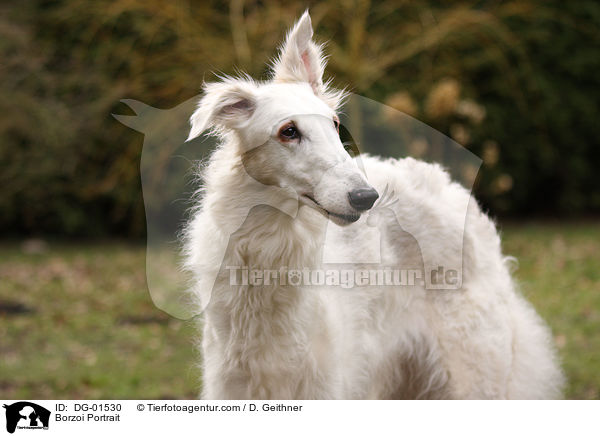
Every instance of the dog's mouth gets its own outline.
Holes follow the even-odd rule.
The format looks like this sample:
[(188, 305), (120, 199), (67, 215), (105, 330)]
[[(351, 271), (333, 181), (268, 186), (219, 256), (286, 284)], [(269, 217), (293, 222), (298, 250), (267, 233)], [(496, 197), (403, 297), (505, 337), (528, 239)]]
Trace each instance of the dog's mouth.
[(348, 224), (356, 222), (360, 218), (360, 214), (340, 214), (332, 212), (326, 209), (319, 204), (311, 195), (307, 194), (302, 194), (302, 197), (308, 200), (310, 205), (315, 209), (322, 213), (328, 218), (340, 225)]

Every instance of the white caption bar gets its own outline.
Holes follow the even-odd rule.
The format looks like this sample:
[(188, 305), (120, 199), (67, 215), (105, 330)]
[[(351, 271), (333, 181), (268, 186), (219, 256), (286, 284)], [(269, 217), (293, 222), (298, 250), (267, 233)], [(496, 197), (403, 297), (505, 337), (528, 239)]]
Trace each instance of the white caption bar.
[(440, 401), (418, 402), (376, 401), (242, 401), (148, 400), (98, 401), (0, 400), (5, 407), (2, 414), (0, 434), (31, 435), (89, 435), (126, 434), (163, 435), (178, 432), (185, 434), (258, 434), (262, 435), (301, 434), (359, 434), (363, 435), (398, 434), (480, 435), (533, 434), (586, 434), (592, 429), (598, 430), (595, 419), (600, 411), (600, 402), (539, 401), (499, 402), (465, 401), (460, 402)]

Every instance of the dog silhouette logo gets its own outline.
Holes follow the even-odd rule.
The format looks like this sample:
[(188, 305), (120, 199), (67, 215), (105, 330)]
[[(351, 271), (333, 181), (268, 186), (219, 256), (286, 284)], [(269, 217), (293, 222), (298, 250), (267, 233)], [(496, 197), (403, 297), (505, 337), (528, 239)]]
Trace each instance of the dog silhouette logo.
[(45, 408), (32, 402), (22, 401), (7, 405), (2, 405), (6, 410), (6, 428), (9, 433), (14, 433), (17, 428), (22, 429), (48, 429), (50, 416), (51, 412)]

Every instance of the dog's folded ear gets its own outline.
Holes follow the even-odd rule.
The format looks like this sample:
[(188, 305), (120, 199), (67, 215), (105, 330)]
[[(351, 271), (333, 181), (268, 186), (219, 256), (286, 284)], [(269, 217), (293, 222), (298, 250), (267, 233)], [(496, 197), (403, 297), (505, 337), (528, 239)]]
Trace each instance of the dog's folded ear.
[(274, 61), (272, 67), (272, 77), (274, 82), (306, 82), (311, 86), (315, 94), (336, 110), (344, 96), (344, 91), (329, 91), (327, 84), (323, 84), (323, 76), (326, 64), (326, 60), (322, 53), (322, 48), (312, 40), (313, 32), (310, 16), (307, 9), (289, 33), (281, 48), (278, 56)]
[(227, 128), (234, 129), (243, 127), (253, 114), (256, 106), (256, 85), (249, 81), (241, 79), (224, 78), (222, 82), (204, 84), (204, 95), (201, 99), (196, 110), (190, 118), (191, 128), (187, 141), (195, 138), (207, 129), (214, 128)]

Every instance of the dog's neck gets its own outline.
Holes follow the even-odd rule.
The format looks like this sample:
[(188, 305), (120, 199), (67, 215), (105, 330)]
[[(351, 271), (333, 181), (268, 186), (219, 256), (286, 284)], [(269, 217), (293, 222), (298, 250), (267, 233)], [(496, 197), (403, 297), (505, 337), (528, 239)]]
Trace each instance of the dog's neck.
[[(327, 222), (319, 213), (304, 206), (299, 208), (297, 199), (280, 190), (267, 187), (248, 177), (240, 158), (231, 155), (232, 151), (223, 147), (216, 151), (207, 170), (204, 212), (210, 214), (225, 234), (223, 240), (228, 240), (222, 267), (207, 310), (207, 314), (223, 342), (231, 344), (227, 349), (236, 354), (229, 358), (243, 367), (246, 360), (253, 359), (254, 346), (264, 334), (269, 334), (269, 340), (265, 342), (265, 347), (279, 351), (289, 349), (289, 353), (298, 352), (298, 341), (305, 344), (314, 333), (319, 304), (317, 294), (310, 288), (290, 285), (289, 280), (283, 285), (277, 280), (270, 284), (236, 286), (231, 284), (231, 268), (244, 267), (257, 271), (282, 271), (313, 269), (322, 261), (322, 246)], [(286, 332), (275, 332), (277, 326), (288, 325)], [(237, 159), (232, 166), (232, 158)]]
[(301, 204), (296, 193), (283, 188), (264, 184), (249, 176), (243, 164), (243, 157), (232, 144), (226, 144), (215, 151), (205, 175), (205, 192), (204, 209), (214, 217), (225, 236), (229, 239), (229, 251), (233, 250), (246, 266), (267, 269), (285, 267), (292, 269), (313, 268), (321, 262), (323, 244), (327, 222), (319, 213)]
[[(205, 174), (205, 186), (204, 211), (211, 215), (223, 233), (222, 240), (228, 243), (223, 262), (221, 280), (226, 290), (229, 272), (226, 268), (247, 268), (263, 272), (267, 270), (281, 271), (314, 269), (321, 263), (324, 239), (327, 222), (319, 213), (305, 206), (300, 206), (297, 195), (283, 189), (262, 184), (248, 175), (244, 167), (242, 157), (232, 144), (225, 144), (216, 150), (212, 157)], [(286, 282), (286, 286), (265, 286), (258, 292), (254, 292), (251, 287), (238, 293), (237, 299), (253, 298), (255, 304), (259, 304), (256, 300), (260, 296), (260, 305), (268, 306), (283, 293), (288, 298), (302, 293), (299, 288)], [(223, 300), (219, 296), (213, 295), (212, 301), (230, 301), (237, 292), (233, 292)]]

